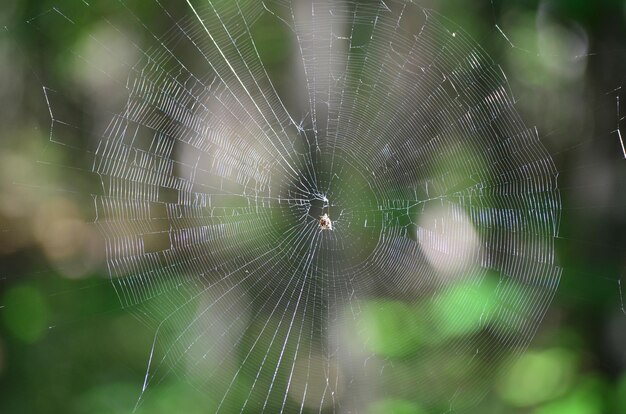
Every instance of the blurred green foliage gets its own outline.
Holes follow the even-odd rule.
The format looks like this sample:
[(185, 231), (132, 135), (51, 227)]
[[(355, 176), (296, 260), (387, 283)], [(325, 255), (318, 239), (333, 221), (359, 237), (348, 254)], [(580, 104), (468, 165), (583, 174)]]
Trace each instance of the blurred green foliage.
[[(121, 309), (104, 268), (94, 269), (78, 278), (67, 278), (50, 268), (33, 236), (15, 237), (13, 241), (2, 240), (6, 284), (0, 285), (0, 413), (118, 413), (133, 407), (139, 396), (154, 333), (138, 315)], [(564, 202), (569, 206), (582, 196), (572, 189), (590, 184), (576, 175), (580, 155), (569, 152), (590, 137), (603, 137), (604, 157), (589, 161), (602, 165), (615, 154), (606, 114), (616, 108), (603, 105), (607, 92), (620, 87), (626, 62), (616, 47), (623, 49), (625, 8), (624, 1), (479, 1), (452, 0), (437, 2), (437, 10), (469, 31), (512, 76), (510, 80), (525, 119), (536, 123), (562, 171)], [(606, 246), (620, 241), (624, 212), (611, 215), (585, 204), (563, 210), (563, 233), (573, 240), (598, 240), (598, 245), (564, 243), (559, 248), (560, 261), (566, 270), (560, 292), (530, 350), (514, 361), (502, 360), (475, 362), (497, 367), (497, 385), (472, 412), (483, 413), (585, 414), (626, 413), (626, 376), (624, 372), (626, 317), (620, 310), (618, 283), (624, 253), (609, 254)], [(0, 116), (9, 139), (2, 143), (3, 155), (16, 154), (24, 159), (39, 159), (49, 123), (41, 89), (43, 85), (72, 83), (76, 58), (71, 51), (77, 49), (102, 18), (122, 25), (131, 18), (117, 2), (92, 2), (93, 15), (80, 18), (80, 24), (58, 24), (62, 16), (41, 20), (35, 30), (29, 20), (56, 7), (71, 17), (75, 4), (70, 0), (13, 1), (0, 15), (7, 28), (0, 46), (16, 51), (17, 58), (0, 66), (20, 88), (19, 93), (0, 95), (3, 107), (17, 106), (19, 110), (7, 119)], [(511, 325), (500, 322), (489, 299), (497, 285), (489, 278), (478, 286), (457, 285), (442, 292), (432, 304), (408, 304), (399, 300), (375, 300), (363, 302), (362, 329), (370, 332), (368, 346), (373, 353), (389, 358), (421, 380), (419, 370), (430, 361), (414, 361), (422, 349), (473, 335), (483, 327), (476, 324), (483, 314), (497, 331)], [(190, 387), (173, 378), (154, 387), (137, 413), (210, 413), (221, 395), (200, 396)], [(256, 26), (260, 52), (267, 60), (271, 78), (284, 79), (284, 50), (290, 46), (282, 34), (262, 24)], [(562, 31), (574, 25), (585, 33), (598, 56), (588, 60), (580, 76), (559, 70), (571, 64), (565, 50), (569, 37)], [(426, 414), (419, 401), (410, 401), (410, 383), (406, 399), (383, 398), (368, 408), (368, 414)], [(546, 35), (551, 39), (547, 56), (539, 50), (538, 17), (550, 12), (556, 18)], [(162, 19), (152, 2), (133, 1), (133, 9), (141, 22)], [(0, 187), (0, 197), (15, 197), (13, 178)], [(84, 97), (77, 87), (68, 105), (79, 110)], [(2, 217), (2, 226), (14, 231), (11, 217)], [(439, 365), (444, 383), (455, 376)], [(26, 171), (7, 171), (8, 158), (4, 158), (3, 176)], [(71, 172), (59, 172), (58, 181), (71, 180)], [(500, 24), (509, 38), (504, 40), (493, 24)], [(45, 153), (47, 161), (64, 155), (59, 153)], [(442, 156), (441, 163), (457, 163), (455, 158)], [(265, 356), (255, 354), (250, 358), (253, 364)], [(609, 209), (623, 209), (623, 205), (609, 203)], [(30, 208), (41, 199), (27, 198)], [(253, 378), (244, 376), (242, 388)], [(233, 399), (246, 397), (234, 392)], [(459, 318), (458, 307), (465, 311)]]

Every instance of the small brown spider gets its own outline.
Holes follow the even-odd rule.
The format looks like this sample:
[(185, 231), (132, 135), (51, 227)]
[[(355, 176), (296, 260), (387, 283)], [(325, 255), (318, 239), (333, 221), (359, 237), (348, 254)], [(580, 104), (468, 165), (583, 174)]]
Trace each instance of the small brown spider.
[(324, 215), (320, 217), (320, 221), (319, 222), (320, 224), (320, 228), (323, 230), (333, 230), (332, 223), (332, 222), (328, 216), (328, 214), (324, 214)]

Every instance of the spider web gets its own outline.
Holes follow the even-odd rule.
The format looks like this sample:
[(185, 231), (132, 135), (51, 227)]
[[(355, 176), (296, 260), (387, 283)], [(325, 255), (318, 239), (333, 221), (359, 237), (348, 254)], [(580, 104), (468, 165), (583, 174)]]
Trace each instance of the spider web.
[[(151, 26), (123, 1), (124, 13), (152, 46), (147, 49), (128, 40), (139, 61), (130, 62), (105, 43), (94, 41), (128, 77), (120, 86), (127, 98), (83, 149), (70, 139), (76, 128), (55, 111), (54, 91), (45, 89), (52, 118), (51, 141), (87, 159), (99, 186), (92, 195), (96, 224), (105, 239), (108, 270), (121, 304), (156, 329), (138, 407), (148, 397), (152, 388), (179, 375), (207, 396), (209, 412), (364, 412), (380, 398), (404, 398), (434, 410), (457, 410), (476, 402), (486, 390), (500, 361), (522, 352), (530, 342), (558, 286), (560, 271), (554, 261), (554, 241), (559, 229), (560, 201), (556, 170), (535, 129), (526, 126), (515, 109), (515, 100), (502, 70), (468, 34), (432, 10), (404, 1), (237, 1), (187, 2), (184, 9), (153, 2), (167, 31)], [(268, 69), (276, 51), (264, 38), (274, 32), (287, 41), (291, 53), (278, 58), (290, 71), (277, 77)], [(320, 228), (320, 217), (328, 213), (333, 230)], [(72, 24), (74, 17), (53, 10)]]

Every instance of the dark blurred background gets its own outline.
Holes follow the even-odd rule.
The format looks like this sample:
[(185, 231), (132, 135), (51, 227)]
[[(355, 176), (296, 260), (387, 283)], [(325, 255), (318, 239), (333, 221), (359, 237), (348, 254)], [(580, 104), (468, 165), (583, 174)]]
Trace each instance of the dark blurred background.
[[(93, 38), (102, 39), (133, 61), (132, 49), (124, 50), (126, 40), (146, 41), (144, 33), (117, 1), (91, 3), (93, 14), (69, 24), (56, 24), (64, 19), (41, 19), (56, 8), (70, 16), (76, 5), (70, 0), (6, 0), (0, 10), (0, 24), (6, 28), (0, 39), (0, 268), (0, 413), (102, 413), (125, 412), (135, 404), (141, 387), (154, 332), (122, 308), (108, 278), (101, 239), (93, 224), (88, 182), (81, 182), (81, 175), (55, 165), (67, 165), (72, 153), (49, 145), (50, 119), (46, 98), (54, 99), (57, 86), (63, 85), (62, 107), (80, 126), (98, 124), (88, 114), (101, 112), (122, 98), (110, 95), (110, 84), (85, 63)], [(618, 132), (625, 111), (619, 105), (626, 76), (626, 1), (620, 0), (474, 0), (433, 0), (419, 3), (435, 9), (468, 31), (504, 69), (524, 121), (535, 126), (557, 166), (563, 205), (557, 252), (564, 273), (556, 297), (530, 349), (500, 379), (473, 412), (482, 413), (588, 414), (626, 413), (626, 229), (626, 162)], [(174, 381), (161, 385), (141, 409), (141, 413), (204, 412), (194, 391)], [(138, 18), (156, 28), (163, 16), (152, 2), (131, 2)], [(409, 404), (396, 404), (387, 412), (408, 413), (421, 411)], [(109, 31), (102, 21), (112, 22), (124, 32)], [(184, 2), (170, 2), (167, 8), (185, 10)], [(88, 61), (97, 62), (100, 56), (88, 56)], [(284, 70), (279, 65), (269, 70)]]

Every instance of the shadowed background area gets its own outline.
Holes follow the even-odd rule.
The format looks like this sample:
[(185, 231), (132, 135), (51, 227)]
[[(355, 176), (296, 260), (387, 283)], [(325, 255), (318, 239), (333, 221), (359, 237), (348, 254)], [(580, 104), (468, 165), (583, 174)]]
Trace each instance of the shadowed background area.
[[(621, 139), (626, 3), (619, 1), (425, 1), (420, 3), (359, 1), (68, 2), (14, 2), (0, 11), (4, 31), (0, 39), (0, 121), (3, 126), (0, 159), (0, 412), (102, 413), (239, 412), (490, 413), (626, 413), (626, 310), (624, 306), (625, 156)], [(324, 213), (332, 220), (332, 230), (319, 228)]]

